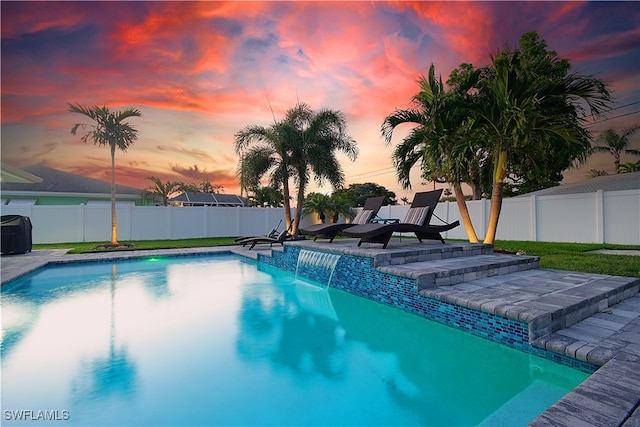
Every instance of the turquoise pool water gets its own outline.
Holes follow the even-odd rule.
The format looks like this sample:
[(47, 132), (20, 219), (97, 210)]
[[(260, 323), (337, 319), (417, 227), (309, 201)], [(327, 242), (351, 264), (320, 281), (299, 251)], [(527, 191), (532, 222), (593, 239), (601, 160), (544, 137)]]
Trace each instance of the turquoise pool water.
[(108, 426), (231, 425), (271, 426), (476, 425), (524, 425), (585, 379), (588, 374), (550, 362), (353, 295), (300, 280), (289, 274), (229, 255), (220, 255), (67, 265), (46, 268), (2, 287), (0, 304), (2, 311), (2, 425)]

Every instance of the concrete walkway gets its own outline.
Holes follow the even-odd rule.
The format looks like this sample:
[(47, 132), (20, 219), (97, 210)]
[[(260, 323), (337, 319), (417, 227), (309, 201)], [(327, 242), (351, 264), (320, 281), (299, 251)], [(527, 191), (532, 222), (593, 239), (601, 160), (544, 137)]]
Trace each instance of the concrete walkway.
[[(640, 426), (640, 279), (541, 269), (534, 266), (524, 271), (495, 270), (499, 273), (492, 274), (490, 267), (482, 266), (488, 273), (481, 275), (466, 275), (467, 280), (440, 286), (435, 280), (419, 292), (423, 295), (493, 314), (529, 322), (532, 345), (601, 366), (592, 376), (530, 424), (534, 426)], [(270, 245), (261, 245), (253, 250), (237, 246), (224, 247), (114, 252), (95, 254), (67, 255), (65, 250), (43, 250), (21, 255), (1, 256), (0, 261), (0, 279), (3, 284), (49, 263), (125, 259), (148, 256), (201, 254), (231, 251), (255, 259), (258, 253), (271, 254)], [(421, 270), (434, 270), (450, 268), (451, 259), (418, 260), (422, 255), (431, 245), (417, 243), (413, 240), (393, 241), (385, 251), (377, 246), (358, 248), (353, 240), (345, 239), (329, 243), (297, 242), (292, 243), (330, 252), (340, 252), (389, 260), (379, 268), (391, 269), (396, 274), (419, 276)], [(432, 247), (457, 254), (458, 244), (441, 245)], [(475, 262), (469, 257), (457, 260), (457, 264)], [(481, 264), (488, 263), (486, 256)]]

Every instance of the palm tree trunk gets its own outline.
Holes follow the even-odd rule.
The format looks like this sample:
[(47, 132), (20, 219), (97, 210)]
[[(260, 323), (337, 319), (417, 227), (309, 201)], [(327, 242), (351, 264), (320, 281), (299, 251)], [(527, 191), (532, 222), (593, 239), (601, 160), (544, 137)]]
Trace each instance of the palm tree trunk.
[(290, 192), (288, 179), (283, 181), (283, 194), (284, 198), (283, 202), (285, 218), (285, 224), (287, 230), (291, 227), (291, 217), (290, 196)]
[(298, 187), (297, 201), (297, 205), (295, 215), (294, 225), (291, 232), (294, 237), (297, 233), (297, 232), (301, 218), (302, 209), (304, 201), (304, 195), (306, 184), (301, 182)]
[(481, 186), (479, 182), (474, 182), (470, 184), (470, 185), (472, 189), (472, 200), (481, 200), (482, 198), (482, 190)]
[(482, 190), (480, 174), (475, 168), (471, 167), (469, 171), (469, 181), (466, 183), (472, 188), (472, 200), (480, 200), (482, 197)]
[(116, 204), (115, 174), (115, 151), (116, 147), (113, 143), (110, 148), (111, 148), (111, 218), (111, 245), (118, 245), (117, 236)]
[(470, 243), (478, 243), (479, 241), (476, 234), (471, 220), (462, 189), (460, 183), (453, 183), (454, 191), (456, 198), (456, 202)]
[(503, 188), (504, 182), (501, 180), (493, 183), (491, 201), (490, 215), (487, 229), (487, 233), (484, 240), (484, 243), (489, 244), (493, 244), (495, 240), (495, 235), (497, 230), (498, 220), (500, 215), (503, 195)]
[(506, 177), (507, 171), (507, 151), (503, 149), (499, 149), (496, 153), (495, 157), (491, 203), (489, 220), (487, 228), (487, 232), (485, 236), (484, 243), (489, 244), (493, 244), (495, 240), (495, 236), (497, 229), (498, 220), (500, 215), (503, 195), (504, 178)]

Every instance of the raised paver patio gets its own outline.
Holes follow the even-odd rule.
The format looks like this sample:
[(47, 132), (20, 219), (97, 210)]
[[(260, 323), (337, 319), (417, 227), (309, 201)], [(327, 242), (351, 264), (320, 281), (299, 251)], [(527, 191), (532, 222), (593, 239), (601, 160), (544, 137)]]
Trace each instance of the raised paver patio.
[[(289, 243), (311, 249), (373, 258), (375, 267), (383, 271), (416, 280), (416, 291), (425, 296), (476, 310), (529, 323), (529, 336), (533, 346), (602, 366), (578, 387), (532, 422), (531, 426), (640, 426), (640, 279), (544, 269), (540, 269), (536, 258), (493, 254), (485, 245), (425, 243), (419, 244), (413, 240), (393, 240), (386, 250), (374, 245), (358, 248), (355, 240), (345, 239), (329, 243), (302, 241)], [(240, 247), (223, 247), (133, 251), (93, 254), (67, 255), (64, 250), (42, 250), (22, 255), (2, 256), (0, 260), (0, 280), (4, 283), (50, 263), (123, 259), (162, 255), (180, 255), (232, 252), (255, 259), (258, 253), (269, 255), (272, 251), (268, 244), (251, 249)]]

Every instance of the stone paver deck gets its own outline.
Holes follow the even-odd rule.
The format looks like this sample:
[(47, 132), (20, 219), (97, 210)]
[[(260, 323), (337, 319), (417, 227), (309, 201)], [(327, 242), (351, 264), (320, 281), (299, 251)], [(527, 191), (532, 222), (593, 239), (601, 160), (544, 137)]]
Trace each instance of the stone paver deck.
[[(417, 243), (411, 239), (393, 240), (386, 250), (376, 246), (358, 248), (354, 240), (346, 239), (330, 243), (304, 241), (291, 243), (323, 251), (373, 257), (378, 268), (397, 274), (416, 278), (416, 291), (427, 296), (481, 311), (528, 322), (532, 345), (601, 366), (591, 377), (532, 422), (531, 426), (640, 426), (640, 279), (541, 269), (537, 268), (536, 259), (526, 259), (527, 267), (501, 269), (494, 264), (504, 260), (498, 255), (489, 255), (486, 245)], [(41, 250), (21, 255), (1, 256), (0, 261), (0, 282), (4, 283), (50, 263), (123, 259), (162, 255), (182, 255), (232, 252), (255, 259), (258, 253), (270, 254), (270, 245), (261, 245), (251, 250), (240, 247), (224, 247), (112, 252), (97, 254), (67, 255), (65, 250)], [(463, 272), (463, 280), (459, 281), (460, 273), (450, 273), (455, 280), (441, 280), (418, 288), (419, 280), (426, 272), (438, 270), (441, 277), (448, 277), (447, 268), (469, 262), (472, 257), (480, 257), (489, 274), (473, 275), (471, 270)]]

